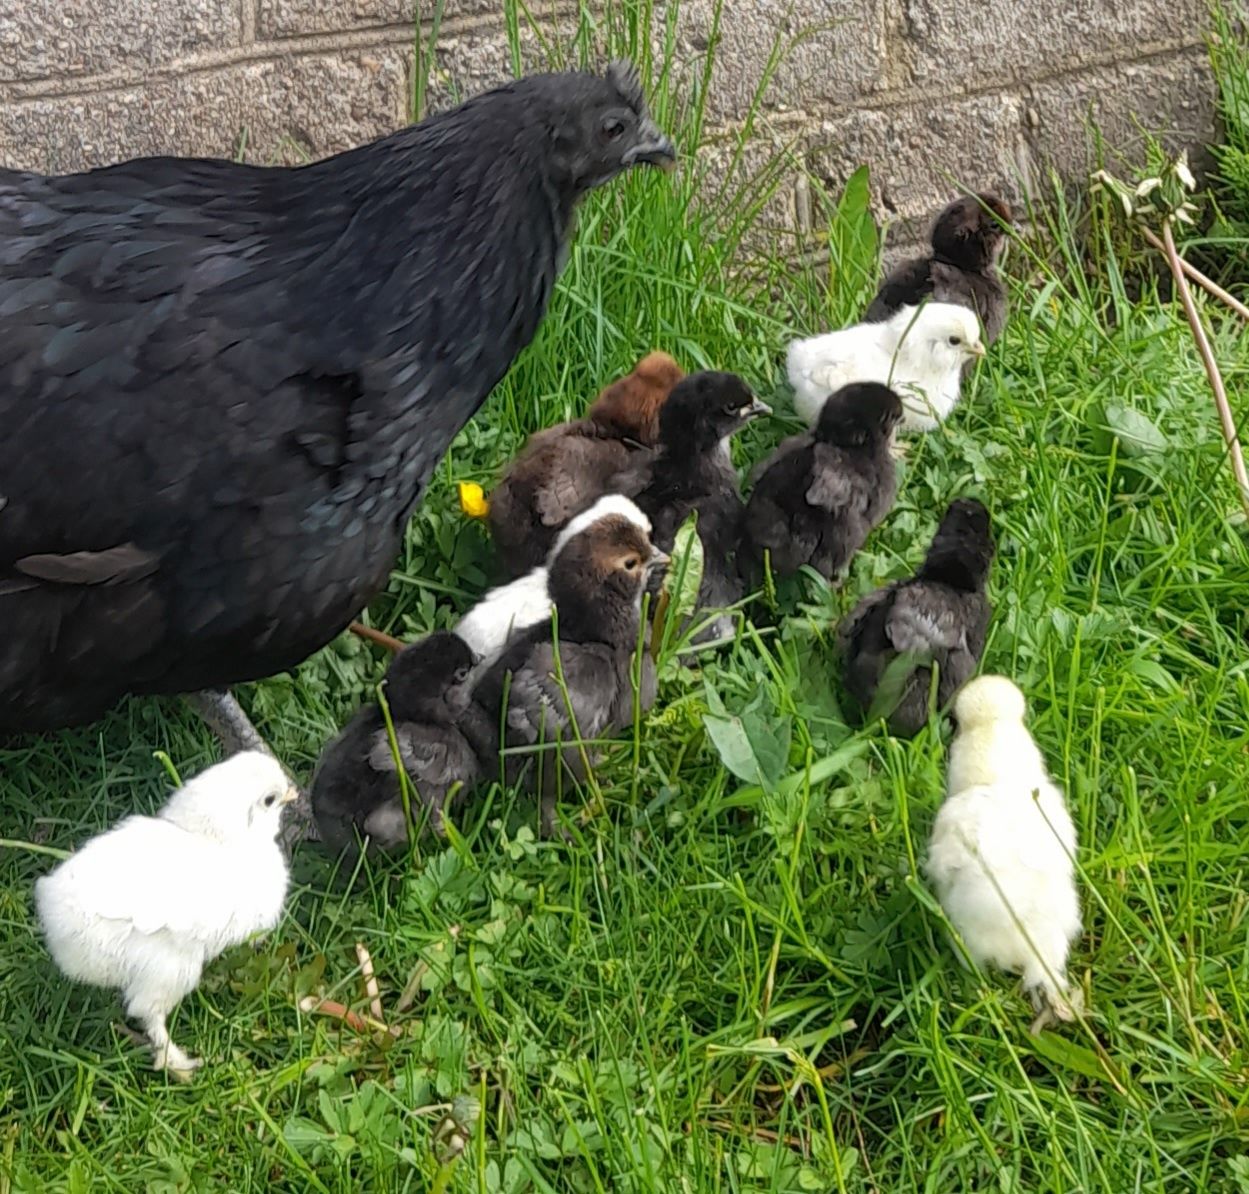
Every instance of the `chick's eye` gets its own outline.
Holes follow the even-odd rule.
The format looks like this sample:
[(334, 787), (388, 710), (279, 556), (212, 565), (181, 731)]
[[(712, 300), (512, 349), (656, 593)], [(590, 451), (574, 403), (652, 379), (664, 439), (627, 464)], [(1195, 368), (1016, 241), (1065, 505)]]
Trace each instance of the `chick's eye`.
[(454, 674), (454, 678), (456, 682), (462, 682), (468, 677), (469, 671), (466, 667), (461, 667), (456, 670)]
[(742, 408), (740, 408), (734, 404), (729, 404), (723, 407), (723, 413), (730, 416), (737, 416)]
[(636, 570), (640, 562), (637, 557), (629, 557), (624, 562), (624, 567), (631, 572)]
[(612, 141), (618, 140), (625, 133), (625, 125), (620, 119), (613, 117), (608, 117), (602, 122), (601, 129), (602, 134), (605, 140)]
[(956, 335), (953, 335), (949, 337), (948, 343), (952, 346), (958, 346), (962, 342), (960, 337)]
[(276, 796), (274, 794), (270, 794), (265, 797), (264, 802), (265, 807), (272, 807), (276, 800)]

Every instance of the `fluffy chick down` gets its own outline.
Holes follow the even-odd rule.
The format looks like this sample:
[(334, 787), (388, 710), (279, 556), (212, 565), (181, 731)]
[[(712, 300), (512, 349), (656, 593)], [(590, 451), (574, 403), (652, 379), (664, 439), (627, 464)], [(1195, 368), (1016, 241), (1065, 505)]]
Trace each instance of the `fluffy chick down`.
[[(738, 475), (732, 463), (729, 444), (732, 436), (754, 419), (771, 412), (736, 374), (707, 370), (687, 376), (675, 386), (660, 411), (658, 448), (613, 480), (613, 488), (633, 496), (639, 508), (652, 520), (654, 543), (665, 552), (672, 551), (681, 526), (695, 510), (704, 563), (698, 598), (700, 610), (725, 609), (745, 596), (738, 555), (742, 539), (744, 509)], [(716, 618), (695, 637), (701, 641), (722, 639), (732, 633), (733, 623), (727, 615)]]
[(1079, 1003), (1067, 980), (1068, 951), (1082, 929), (1074, 868), (1077, 834), (1062, 792), (1049, 777), (1041, 754), (1024, 723), (1027, 702), (1017, 686), (1002, 676), (983, 676), (967, 684), (953, 703), (958, 728), (949, 751), (948, 794), (933, 826), (926, 867), (939, 899), (975, 963), (1018, 973), (1039, 1014), (1034, 1032), (1050, 1019), (1072, 1020)]
[(516, 576), (545, 563), (561, 527), (605, 493), (617, 490), (611, 480), (654, 447), (659, 437), (659, 412), (672, 389), (685, 375), (670, 355), (656, 350), (642, 359), (632, 372), (602, 390), (583, 418), (542, 430), (531, 437), (491, 494), (488, 519), (493, 541), (508, 574)]
[(913, 737), (927, 722), (934, 664), (938, 673), (936, 700), (938, 709), (945, 709), (959, 688), (973, 676), (984, 649), (992, 609), (985, 590), (995, 551), (987, 509), (974, 499), (958, 499), (949, 506), (928, 549), (925, 560), (915, 575), (888, 585), (864, 597), (839, 628), (843, 678), (848, 691), (865, 713), (873, 707), (883, 686), (895, 682), (892, 708), (881, 709), (893, 734)]
[(932, 253), (903, 261), (889, 273), (864, 317), (867, 322), (885, 321), (905, 306), (915, 306), (929, 297), (938, 302), (962, 305), (975, 313), (983, 325), (985, 344), (992, 344), (1002, 332), (1008, 315), (1008, 295), (997, 268), (1013, 217), (1010, 207), (996, 195), (986, 193), (959, 197), (942, 210), (935, 222), (931, 235)]
[[(548, 587), (548, 568), (545, 564), (508, 583), (489, 590), (456, 624), (455, 633), (466, 642), (479, 662), (491, 662), (499, 656), (513, 637), (532, 626), (549, 621), (553, 606)], [(620, 494), (607, 494), (572, 519), (556, 535), (548, 560), (556, 555), (568, 541), (598, 520), (609, 515), (619, 515), (633, 522), (649, 535), (651, 530), (650, 521), (630, 499)]]
[(201, 1064), (170, 1041), (165, 1019), (180, 1000), (198, 985), (204, 966), (227, 949), (277, 925), (288, 886), (287, 864), (276, 839), (282, 808), (297, 795), (276, 760), (261, 752), (242, 752), (206, 770), (176, 791), (155, 817), (133, 815), (90, 841), (35, 884), (35, 906), (50, 953), (63, 974), (80, 982), (120, 990), (127, 1014), (142, 1023), (154, 1053), (154, 1066), (183, 1079)]
[[(494, 753), (495, 729), (472, 704), (473, 658), (469, 646), (456, 634), (440, 630), (406, 647), (394, 657), (385, 676), (385, 690), (400, 761), (415, 793), (414, 817), (424, 815), (435, 834), (444, 833), (444, 811), (467, 794), (482, 776), (483, 760)], [(323, 845), (334, 854), (354, 850), (358, 838), (381, 850), (398, 850), (409, 844), (409, 819), (403, 803), (400, 774), (380, 706), (373, 702), (362, 707), (338, 736), (323, 751), (311, 785), (310, 798)]]
[(908, 432), (931, 431), (947, 418), (961, 397), (961, 377), (965, 364), (985, 354), (979, 323), (974, 313), (959, 305), (928, 301), (919, 307), (905, 306), (883, 323), (860, 323), (841, 330), (791, 342), (787, 355), (787, 374), (795, 393), (794, 408), (809, 426), (814, 426), (829, 395), (854, 382), (875, 382), (891, 386), (903, 400), (904, 412), (901, 429)]
[(875, 383), (856, 383), (839, 390), (826, 401), (814, 431), (785, 440), (762, 464), (745, 512), (745, 533), (752, 561), (761, 562), (766, 551), (774, 573), (788, 576), (807, 564), (831, 581), (840, 574), (893, 505), (896, 494), (896, 468), (889, 449), (893, 430), (903, 413), (900, 399), (888, 387)]
[(486, 719), (505, 724), (505, 745), (514, 748), (556, 746), (556, 750), (519, 751), (507, 756), (508, 782), (523, 782), (540, 794), (544, 835), (556, 830), (556, 802), (563, 788), (581, 782), (597, 750), (591, 744), (632, 724), (635, 706), (645, 712), (656, 699), (656, 678), (650, 654), (642, 650), (641, 603), (651, 572), (667, 563), (666, 555), (653, 546), (645, 530), (634, 519), (614, 514), (598, 519), (559, 548), (551, 560), (548, 583), (556, 617), (519, 635), (485, 672), (474, 693), (474, 701)]

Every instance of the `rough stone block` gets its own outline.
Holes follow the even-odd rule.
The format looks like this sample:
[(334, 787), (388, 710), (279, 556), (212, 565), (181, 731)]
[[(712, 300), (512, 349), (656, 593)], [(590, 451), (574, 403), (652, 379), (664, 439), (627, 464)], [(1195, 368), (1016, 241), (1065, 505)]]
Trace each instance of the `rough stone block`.
[(871, 168), (873, 199), (878, 216), (887, 221), (907, 221), (907, 227), (921, 233), (938, 209), (953, 196), (967, 190), (993, 190), (1014, 203), (1021, 199), (1027, 162), (1023, 105), (1015, 95), (969, 97), (939, 105), (885, 110), (870, 109), (851, 112), (823, 123), (808, 159), (810, 168), (836, 195), (852, 171), (865, 162)]
[(1064, 177), (1081, 179), (1094, 164), (1090, 131), (1095, 124), (1111, 151), (1138, 161), (1144, 158), (1145, 132), (1157, 134), (1172, 151), (1189, 145), (1196, 161), (1214, 129), (1215, 85), (1208, 61), (1202, 50), (1140, 63), (1097, 68), (1078, 75), (1031, 85), (1025, 90), (1029, 136), (1038, 161), (1055, 167)]
[(1119, 52), (1127, 56), (1151, 45), (1171, 43), (1200, 34), (1209, 24), (1207, 0), (1067, 0), (1063, 3), (1004, 3), (999, 0), (904, 0), (892, 45), (907, 68), (912, 81), (932, 85), (979, 80), (1012, 79), (1036, 74), (1038, 68), (1062, 69)]
[(245, 159), (259, 163), (299, 163), (348, 148), (393, 130), (406, 120), (407, 82), (405, 52), (396, 49), (283, 59), (242, 65), (83, 96), (39, 99), (0, 108), (0, 164), (50, 173), (70, 172), (140, 156), (170, 154), (234, 157), (242, 139)]
[(112, 0), (106, 5), (95, 0), (12, 0), (0, 7), (0, 82), (48, 78), (67, 79), (126, 67), (158, 65), (205, 50), (237, 45), (241, 37), (241, 4), (236, 0)]
[[(712, 87), (707, 106), (714, 120), (736, 120), (745, 116), (778, 38), (783, 46), (794, 40), (765, 91), (760, 105), (767, 111), (803, 110), (814, 113), (831, 106), (842, 106), (859, 101), (882, 86), (884, 60), (884, 28), (876, 0), (809, 0), (796, 6), (785, 0), (724, 0)], [(697, 70), (698, 58), (708, 49), (715, 0), (685, 0), (680, 10), (677, 33), (678, 65), (687, 75)]]
[[(413, 25), (418, 20), (427, 27), (435, 11), (435, 0), (258, 0), (256, 31), (261, 38), (278, 38), (392, 25)], [(503, 26), (501, 0), (445, 0), (442, 22), (444, 26), (461, 19), (492, 15), (497, 16), (499, 29)]]
[[(425, 112), (438, 112), (453, 107), (474, 95), (500, 85), (513, 77), (511, 53), (501, 20), (497, 29), (493, 26), (443, 32), (438, 44), (433, 68), (428, 77)], [(552, 69), (545, 46), (532, 30), (522, 27), (520, 38), (520, 63), (522, 73)], [(571, 36), (574, 27), (547, 21), (543, 36), (557, 40)]]

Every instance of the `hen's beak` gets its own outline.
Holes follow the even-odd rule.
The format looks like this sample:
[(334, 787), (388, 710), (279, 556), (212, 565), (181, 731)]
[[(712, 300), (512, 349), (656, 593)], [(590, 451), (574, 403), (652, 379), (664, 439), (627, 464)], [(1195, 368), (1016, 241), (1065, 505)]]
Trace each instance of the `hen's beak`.
[(285, 805), (292, 803), (298, 799), (300, 794), (299, 789), (295, 786), (291, 785), (286, 790), (278, 803)]
[(986, 354), (986, 349), (982, 341), (976, 341), (969, 346), (970, 353), (975, 357), (980, 358), (984, 358)]
[(636, 142), (622, 156), (622, 162), (626, 167), (644, 163), (655, 166), (667, 172), (675, 169), (677, 158), (676, 149), (672, 141), (660, 131), (653, 121), (646, 119), (639, 125)]

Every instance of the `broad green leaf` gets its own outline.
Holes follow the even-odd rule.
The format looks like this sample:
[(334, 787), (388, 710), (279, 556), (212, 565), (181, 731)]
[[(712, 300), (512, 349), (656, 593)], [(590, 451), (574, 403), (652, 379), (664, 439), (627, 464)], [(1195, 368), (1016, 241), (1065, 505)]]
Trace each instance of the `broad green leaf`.
[(870, 725), (891, 715), (901, 701), (915, 669), (932, 664), (931, 652), (901, 652), (885, 668), (866, 718), (866, 723)]
[(737, 777), (751, 783), (760, 785), (765, 791), (774, 791), (787, 762), (791, 731), (790, 718), (772, 716), (764, 709), (762, 694), (737, 716), (714, 706), (702, 716), (707, 732), (726, 768)]
[(1106, 426), (1118, 441), (1121, 452), (1126, 456), (1139, 456), (1167, 451), (1170, 447), (1170, 439), (1146, 416), (1133, 408), (1109, 402), (1104, 408)]
[(704, 568), (704, 550), (696, 529), (697, 513), (693, 512), (677, 531), (671, 556), (671, 563), (664, 581), (663, 590), (669, 594), (668, 618), (675, 617), (678, 623), (695, 612)]

